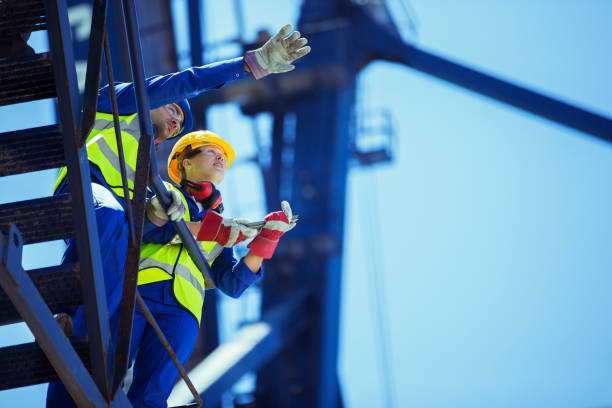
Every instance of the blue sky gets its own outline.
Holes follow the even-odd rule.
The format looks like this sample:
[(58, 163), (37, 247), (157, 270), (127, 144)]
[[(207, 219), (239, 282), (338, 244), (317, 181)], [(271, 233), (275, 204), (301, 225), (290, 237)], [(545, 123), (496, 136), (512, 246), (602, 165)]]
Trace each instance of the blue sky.
[[(610, 249), (612, 148), (606, 144), (398, 65), (378, 62), (367, 67), (359, 77), (359, 110), (388, 109), (393, 115), (397, 138), (394, 163), (373, 168), (353, 168), (349, 174), (339, 371), (346, 407), (517, 407), (600, 407), (612, 404), (611, 306), (612, 256)], [(603, 0), (577, 1), (452, 1), (412, 0), (419, 22), (419, 46), (612, 117), (612, 60), (609, 50), (611, 3)], [(256, 169), (246, 164), (233, 168), (222, 186), (230, 214), (258, 217), (264, 212)], [(243, 1), (247, 38), (252, 38), (259, 27), (274, 29), (297, 19), (300, 1)], [(251, 126), (233, 104), (213, 108), (209, 127), (230, 139), (242, 158), (254, 154)], [(0, 179), (3, 202), (46, 195), (55, 177), (48, 171), (35, 177), (19, 176)], [(52, 111), (41, 103), (15, 108), (0, 107), (2, 131), (52, 122)], [(207, 2), (206, 33), (208, 41), (222, 40), (236, 33), (230, 2)], [(42, 406), (43, 386), (0, 392), (0, 406)], [(24, 265), (31, 268), (58, 260), (58, 244), (26, 248)], [(0, 328), (0, 346), (27, 341), (27, 329), (20, 325)], [(232, 56), (239, 51), (231, 48), (210, 52), (207, 61)], [(386, 336), (380, 337), (379, 305), (383, 312)], [(264, 133), (270, 125), (264, 116), (257, 121)], [(382, 361), (386, 356), (390, 370), (385, 378)], [(240, 308), (239, 303), (224, 305), (224, 311)], [(388, 354), (381, 354), (381, 342), (387, 345)], [(375, 279), (381, 294), (377, 299)]]

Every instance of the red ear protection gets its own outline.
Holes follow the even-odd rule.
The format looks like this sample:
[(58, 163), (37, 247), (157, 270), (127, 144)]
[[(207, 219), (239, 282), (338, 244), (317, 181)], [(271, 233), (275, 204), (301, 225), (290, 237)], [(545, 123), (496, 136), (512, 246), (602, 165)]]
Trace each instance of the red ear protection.
[(202, 182), (194, 183), (188, 180), (181, 180), (181, 186), (189, 191), (196, 201), (200, 202), (205, 209), (213, 209), (220, 213), (223, 211), (223, 207), (221, 194), (216, 188), (214, 184), (210, 182)]
[(198, 201), (204, 200), (208, 198), (212, 195), (215, 188), (212, 183), (208, 182), (203, 182), (199, 183), (195, 183), (198, 187), (192, 187), (192, 196)]

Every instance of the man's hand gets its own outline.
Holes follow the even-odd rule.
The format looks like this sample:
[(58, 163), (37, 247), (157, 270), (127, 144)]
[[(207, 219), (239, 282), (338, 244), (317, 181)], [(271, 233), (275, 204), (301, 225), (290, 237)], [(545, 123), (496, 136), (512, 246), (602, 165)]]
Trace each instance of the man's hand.
[(175, 190), (170, 190), (169, 192), (173, 201), (167, 210), (163, 208), (157, 196), (155, 196), (146, 203), (146, 215), (150, 222), (156, 226), (160, 227), (166, 224), (170, 220), (174, 222), (183, 218), (186, 210), (184, 206), (179, 192)]
[(253, 255), (266, 259), (271, 258), (274, 252), (280, 238), (284, 233), (295, 227), (296, 221), (292, 220), (292, 211), (288, 201), (282, 201), (281, 205), (282, 211), (273, 212), (264, 217), (265, 223), (260, 232), (248, 246)]
[(281, 73), (293, 70), (296, 67), (291, 63), (310, 52), (311, 48), (307, 45), (307, 39), (302, 37), (297, 30), (288, 35), (292, 29), (292, 25), (288, 24), (283, 27), (260, 48), (252, 51), (248, 51), (245, 55), (245, 61), (256, 79), (260, 79), (272, 73)]
[(251, 238), (257, 234), (257, 230), (244, 225), (251, 222), (247, 219), (235, 219), (225, 218), (213, 211), (208, 211), (202, 220), (202, 224), (199, 231), (196, 239), (199, 241), (214, 241), (225, 247), (231, 247), (249, 238)]

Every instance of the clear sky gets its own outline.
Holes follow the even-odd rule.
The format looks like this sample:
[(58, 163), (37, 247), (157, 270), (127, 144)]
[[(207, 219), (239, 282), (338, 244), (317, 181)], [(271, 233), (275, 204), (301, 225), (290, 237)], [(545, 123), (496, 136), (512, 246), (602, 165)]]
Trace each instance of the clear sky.
[[(339, 372), (346, 407), (600, 407), (612, 405), (612, 317), (610, 232), (612, 228), (612, 146), (398, 65), (378, 62), (367, 67), (359, 77), (359, 110), (389, 109), (393, 116), (397, 139), (394, 163), (374, 168), (353, 168), (349, 174)], [(476, 1), (412, 0), (419, 22), (419, 46), (612, 117), (612, 60), (610, 50), (612, 3), (604, 0)], [(262, 185), (254, 169), (245, 163), (229, 173), (223, 188), (229, 214), (259, 217), (263, 211), (260, 189), (243, 187)], [(243, 1), (247, 40), (262, 26), (274, 30), (297, 19), (300, 1)], [(250, 124), (233, 104), (212, 109), (209, 127), (230, 139), (242, 158), (254, 153)], [(46, 195), (55, 179), (51, 171), (34, 176), (0, 178), (1, 203)], [(52, 111), (40, 103), (14, 108), (0, 108), (0, 131), (51, 123)], [(221, 40), (237, 33), (231, 2), (208, 2), (206, 12), (206, 41)], [(42, 406), (44, 386), (0, 392), (0, 406)], [(58, 244), (26, 248), (24, 265), (29, 268), (58, 260)], [(0, 346), (30, 341), (22, 324), (0, 328)], [(212, 50), (206, 57), (208, 61), (236, 55), (237, 49)], [(270, 122), (263, 116), (257, 123), (266, 132)], [(382, 354), (381, 342), (387, 345), (387, 355)], [(378, 319), (377, 307), (381, 307), (383, 320)]]

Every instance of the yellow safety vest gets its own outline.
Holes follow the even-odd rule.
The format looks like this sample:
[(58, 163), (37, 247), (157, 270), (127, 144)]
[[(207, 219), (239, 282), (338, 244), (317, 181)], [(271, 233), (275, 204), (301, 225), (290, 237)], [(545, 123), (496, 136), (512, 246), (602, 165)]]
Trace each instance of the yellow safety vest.
[[(115, 194), (120, 197), (124, 197), (120, 163), (112, 114), (96, 112), (94, 126), (87, 139), (86, 146), (89, 161), (95, 164), (99, 169), (106, 182)], [(126, 116), (119, 116), (122, 141), (126, 167), (130, 199), (133, 194), (135, 172), (137, 160), (137, 152), (140, 135), (140, 126), (136, 113)], [(66, 176), (67, 170), (64, 165), (60, 170), (54, 189), (55, 190)]]
[[(179, 303), (192, 313), (200, 325), (201, 320), (206, 284), (203, 274), (197, 267), (192, 260), (183, 244), (174, 245), (170, 244), (164, 244), (144, 243), (141, 250), (138, 281), (138, 285), (174, 279), (173, 286), (174, 295)], [(200, 242), (201, 250), (210, 266), (224, 248), (216, 242), (209, 241), (207, 242)], [(179, 191), (186, 209), (184, 217), (185, 221), (190, 221), (188, 205), (182, 192), (169, 183), (165, 183), (167, 188)]]

